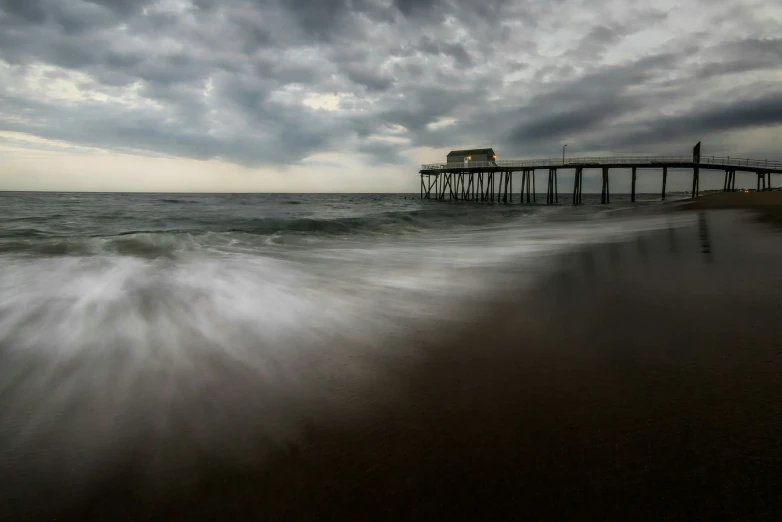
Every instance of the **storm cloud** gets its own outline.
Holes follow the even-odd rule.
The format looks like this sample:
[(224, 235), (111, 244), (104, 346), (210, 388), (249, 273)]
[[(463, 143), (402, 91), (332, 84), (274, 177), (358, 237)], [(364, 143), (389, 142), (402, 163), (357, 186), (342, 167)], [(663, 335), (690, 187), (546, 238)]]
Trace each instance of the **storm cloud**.
[(295, 165), (318, 153), (345, 153), (371, 164), (411, 164), (411, 150), (493, 146), (504, 157), (537, 157), (555, 154), (566, 141), (578, 153), (688, 150), (693, 139), (735, 146), (724, 154), (742, 155), (742, 144), (728, 142), (723, 136), (744, 128), (778, 134), (782, 119), (782, 9), (775, 0), (656, 2), (653, 10), (642, 1), (582, 0), (287, 0), (0, 0), (0, 130), (127, 154), (224, 161), (252, 167)]

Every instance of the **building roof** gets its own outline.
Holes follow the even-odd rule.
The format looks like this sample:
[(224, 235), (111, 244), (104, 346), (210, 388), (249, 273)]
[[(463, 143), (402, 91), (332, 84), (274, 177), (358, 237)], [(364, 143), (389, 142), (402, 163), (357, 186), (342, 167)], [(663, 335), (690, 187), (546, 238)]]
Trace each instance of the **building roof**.
[(487, 154), (494, 154), (493, 148), (483, 148), (485, 149), (480, 149), (458, 150), (449, 152), (447, 157), (454, 156), (467, 156)]

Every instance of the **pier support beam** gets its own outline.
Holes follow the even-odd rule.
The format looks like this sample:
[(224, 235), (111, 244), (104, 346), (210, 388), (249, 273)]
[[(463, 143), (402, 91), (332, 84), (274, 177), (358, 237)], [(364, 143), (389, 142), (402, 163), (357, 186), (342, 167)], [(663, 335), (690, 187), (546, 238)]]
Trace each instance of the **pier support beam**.
[(699, 167), (697, 166), (693, 168), (693, 173), (692, 192), (691, 197), (694, 198), (698, 196), (699, 188)]
[(547, 192), (547, 204), (553, 204), (558, 203), (558, 172), (556, 168), (550, 168), (549, 170)]
[(442, 188), (441, 199), (444, 200), (446, 199), (446, 191), (449, 187), (449, 181), (450, 175), (448, 174), (444, 174), (443, 177), (442, 184)]
[(549, 167), (548, 171), (547, 194), (546, 204), (553, 204), (554, 200), (553, 191), (553, 169)]
[(601, 200), (601, 204), (606, 204), (610, 203), (610, 197), (609, 174), (609, 169), (604, 167), (602, 170), (602, 183)]
[(631, 198), (631, 202), (635, 202), (636, 198), (636, 183), (637, 169), (636, 167), (632, 167), (632, 177)]
[(520, 203), (523, 204), (524, 202), (524, 196), (525, 188), (528, 184), (529, 171), (525, 169), (523, 170), (522, 171), (522, 176), (520, 192)]
[(770, 190), (767, 184), (767, 176), (770, 181), (770, 173), (764, 172), (760, 172), (758, 175), (758, 191), (762, 191), (764, 192)]
[(530, 192), (531, 192), (530, 188), (531, 184), (531, 178), (535, 178), (534, 177), (535, 170), (533, 168), (530, 172), (531, 175), (528, 175), (527, 180), (527, 188), (526, 186), (527, 194), (527, 203), (531, 202)]
[(582, 184), (583, 168), (579, 167), (575, 169), (574, 179), (573, 198), (573, 205), (577, 205), (581, 204)]
[(668, 168), (663, 166), (662, 186), (661, 199), (664, 201), (666, 198), (666, 190), (667, 176), (667, 172)]
[(536, 197), (535, 178), (535, 172), (533, 169), (531, 173), (532, 177), (531, 183), (532, 185), (532, 201), (536, 203)]

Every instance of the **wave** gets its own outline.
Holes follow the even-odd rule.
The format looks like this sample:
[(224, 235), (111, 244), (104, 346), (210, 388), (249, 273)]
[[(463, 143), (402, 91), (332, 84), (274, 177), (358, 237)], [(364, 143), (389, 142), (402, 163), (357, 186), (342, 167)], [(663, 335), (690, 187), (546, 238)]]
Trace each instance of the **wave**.
[(155, 201), (164, 203), (173, 204), (196, 204), (201, 203), (197, 200), (192, 199), (176, 198), (163, 198)]
[[(538, 230), (552, 229), (554, 234), (561, 234), (572, 242), (577, 240), (571, 232), (582, 233), (591, 223), (583, 214), (576, 214), (582, 221), (570, 221), (570, 214), (557, 213), (557, 209), (516, 209), (475, 211), (465, 212), (457, 206), (447, 209), (381, 212), (363, 217), (312, 218), (300, 217), (286, 219), (278, 217), (227, 220), (211, 230), (181, 228), (164, 230), (144, 229), (121, 231), (109, 236), (73, 237), (14, 234), (0, 239), (0, 254), (35, 257), (114, 255), (136, 257), (144, 259), (169, 258), (173, 259), (195, 255), (219, 253), (270, 253), (284, 249), (318, 246), (329, 248), (333, 241), (350, 241), (352, 245), (363, 244), (370, 248), (385, 241), (401, 239), (434, 241), (469, 240), (488, 244), (495, 242), (504, 243), (516, 236), (523, 237)], [(597, 234), (602, 237), (615, 233), (626, 225), (609, 226), (605, 223), (609, 213), (593, 214), (599, 224)], [(494, 237), (486, 233), (501, 233)]]
[(95, 255), (105, 253), (151, 258), (172, 255), (177, 252), (205, 247), (217, 247), (242, 241), (251, 244), (269, 242), (280, 244), (285, 241), (319, 238), (324, 239), (351, 236), (363, 236), (369, 239), (373, 236), (402, 236), (436, 228), (454, 228), (500, 222), (509, 217), (523, 215), (518, 212), (506, 214), (495, 212), (488, 213), (466, 212), (453, 209), (379, 212), (371, 215), (327, 218), (294, 217), (234, 218), (214, 222), (207, 230), (199, 223), (193, 223), (191, 227), (156, 229), (152, 228), (123, 230), (110, 235), (82, 236), (52, 235), (43, 230), (31, 228), (5, 231), (0, 239), (0, 254), (23, 254), (37, 256)]
[[(145, 465), (161, 475), (187, 465), (190, 454), (241, 462), (258, 458), (264, 441), (284, 441), (295, 437), (307, 418), (320, 413), (326, 403), (350, 411), (333, 383), (335, 374), (343, 384), (373, 377), (373, 364), (361, 354), (371, 355), (393, 327), (388, 315), (409, 302), (383, 307), (366, 286), (350, 286), (351, 292), (324, 277), (301, 270), (296, 264), (260, 257), (240, 256), (171, 262), (114, 256), (106, 257), (18, 260), (5, 260), (0, 285), (0, 422), (5, 449), (18, 458), (6, 460), (6, 474), (22, 481), (55, 477), (59, 489), (102, 475), (123, 452), (162, 444), (170, 448), (163, 461), (142, 451)], [(225, 444), (226, 434), (237, 434), (242, 426), (246, 431)]]

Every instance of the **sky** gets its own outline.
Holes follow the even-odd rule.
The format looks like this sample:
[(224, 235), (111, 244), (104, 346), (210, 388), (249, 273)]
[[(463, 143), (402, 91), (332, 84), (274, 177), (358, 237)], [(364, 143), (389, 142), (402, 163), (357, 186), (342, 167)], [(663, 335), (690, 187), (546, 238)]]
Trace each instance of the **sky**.
[[(690, 154), (696, 141), (703, 141), (703, 154), (782, 160), (782, 2), (769, 0), (233, 0), (0, 0), (0, 190), (259, 192), (419, 192), (419, 165), (443, 161), (450, 149), (493, 147), (500, 159), (559, 157), (566, 143), (568, 155)], [(639, 175), (639, 191), (658, 191), (660, 173)], [(722, 186), (722, 174), (702, 175), (701, 189)], [(689, 176), (670, 176), (671, 190), (686, 189)], [(584, 191), (599, 191), (598, 173), (588, 173)], [(624, 190), (630, 177), (619, 175), (611, 190)], [(754, 176), (738, 182), (754, 187)]]

